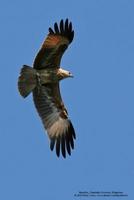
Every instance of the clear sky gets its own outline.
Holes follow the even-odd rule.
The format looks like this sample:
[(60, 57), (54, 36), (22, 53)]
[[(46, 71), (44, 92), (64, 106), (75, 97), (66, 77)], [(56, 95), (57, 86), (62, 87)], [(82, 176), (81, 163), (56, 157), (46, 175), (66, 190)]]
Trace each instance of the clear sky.
[[(75, 197), (74, 194), (84, 191), (110, 192), (114, 191), (127, 193), (129, 197), (120, 197), (120, 199), (125, 199), (130, 200), (134, 199), (134, 88), (134, 1), (122, 0), (70, 0), (66, 1), (60, 0), (53, 1), (37, 0), (1, 0), (0, 5), (0, 47), (1, 51), (0, 68), (0, 84), (1, 88), (0, 109), (0, 200), (61, 200), (86, 199), (83, 197)], [(55, 152), (51, 152), (49, 148), (49, 141), (33, 104), (32, 95), (25, 99), (20, 96), (17, 89), (17, 80), (22, 64), (32, 65), (34, 58), (46, 35), (49, 26), (53, 26), (54, 22), (59, 22), (62, 18), (71, 20), (75, 31), (75, 37), (73, 42), (64, 55), (62, 62), (62, 67), (71, 71), (74, 75), (74, 79), (69, 79), (62, 81), (61, 86), (62, 96), (69, 113), (77, 134), (77, 139), (75, 142), (75, 149), (72, 154), (65, 159), (61, 157), (57, 158)], [(102, 199), (99, 197), (94, 197), (95, 200)], [(109, 200), (116, 199), (109, 196)]]

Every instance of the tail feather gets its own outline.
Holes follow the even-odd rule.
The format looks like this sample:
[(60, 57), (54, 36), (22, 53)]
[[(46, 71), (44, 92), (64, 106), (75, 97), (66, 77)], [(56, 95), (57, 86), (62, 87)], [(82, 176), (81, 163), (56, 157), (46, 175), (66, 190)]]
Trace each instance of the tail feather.
[(37, 81), (35, 80), (37, 80), (36, 77), (36, 70), (31, 67), (30, 67), (26, 65), (24, 65), (21, 70), (20, 75), (18, 81), (18, 89), (20, 93), (24, 98), (28, 96), (36, 86)]

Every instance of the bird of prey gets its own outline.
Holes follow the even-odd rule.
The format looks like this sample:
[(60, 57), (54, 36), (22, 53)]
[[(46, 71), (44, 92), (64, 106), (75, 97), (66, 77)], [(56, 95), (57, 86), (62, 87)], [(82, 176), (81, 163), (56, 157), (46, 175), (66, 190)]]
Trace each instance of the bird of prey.
[(52, 151), (55, 147), (57, 156), (60, 157), (60, 151), (65, 159), (67, 153), (71, 156), (71, 149), (74, 149), (74, 139), (76, 138), (75, 131), (71, 122), (68, 116), (68, 112), (64, 105), (60, 92), (59, 82), (63, 79), (74, 76), (70, 72), (61, 68), (60, 64), (62, 56), (69, 45), (72, 41), (74, 36), (74, 32), (72, 28), (72, 24), (67, 18), (65, 21), (61, 20), (59, 26), (56, 22), (54, 25), (54, 29), (49, 28), (49, 32), (38, 53), (35, 59), (32, 67), (25, 65), (22, 67), (18, 81), (18, 89), (20, 93), (24, 98), (28, 96), (32, 91), (33, 95), (33, 101), (49, 137), (50, 141), (50, 148)]

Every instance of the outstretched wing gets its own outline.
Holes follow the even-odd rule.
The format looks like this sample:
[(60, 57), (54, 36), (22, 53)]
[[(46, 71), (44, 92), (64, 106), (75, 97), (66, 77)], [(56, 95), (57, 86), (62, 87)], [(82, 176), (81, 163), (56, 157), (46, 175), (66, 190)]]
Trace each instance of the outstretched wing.
[(74, 32), (72, 29), (72, 24), (70, 21), (69, 23), (67, 18), (64, 23), (62, 19), (60, 22), (59, 28), (57, 23), (54, 24), (54, 30), (51, 28), (49, 28), (49, 33), (47, 37), (37, 55), (34, 62), (33, 67), (36, 69), (43, 69), (49, 67), (58, 68), (60, 65), (60, 61), (62, 56), (64, 52), (72, 41), (74, 36)]
[(66, 157), (66, 150), (70, 156), (71, 154), (71, 147), (73, 150), (74, 146), (75, 132), (71, 122), (68, 117), (68, 114), (66, 109), (62, 101), (59, 88), (59, 84), (58, 83), (56, 84), (51, 84), (43, 85), (40, 89), (35, 88), (33, 92), (33, 97), (36, 108), (42, 120), (44, 126), (47, 131), (48, 135), (50, 139), (50, 149), (53, 150), (55, 145), (57, 157), (58, 156), (59, 158), (60, 152), (61, 150), (63, 157)]

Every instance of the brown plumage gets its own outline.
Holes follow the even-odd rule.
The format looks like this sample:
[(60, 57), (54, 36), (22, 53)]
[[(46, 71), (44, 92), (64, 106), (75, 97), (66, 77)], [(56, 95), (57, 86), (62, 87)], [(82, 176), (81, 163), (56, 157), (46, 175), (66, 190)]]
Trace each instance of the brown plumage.
[(63, 79), (68, 77), (72, 77), (72, 74), (69, 72), (60, 68), (60, 64), (61, 58), (68, 46), (72, 41), (74, 36), (74, 32), (72, 29), (72, 23), (67, 20), (66, 18), (65, 23), (61, 19), (59, 27), (57, 23), (54, 24), (54, 30), (51, 28), (49, 28), (49, 33), (37, 55), (34, 61), (33, 68), (25, 65), (22, 69), (20, 75), (18, 82), (18, 86), (21, 96), (25, 97), (31, 92), (33, 92), (33, 98), (35, 106), (37, 110), (50, 139), (50, 149), (53, 150), (55, 146), (57, 156), (59, 157), (61, 151), (64, 158), (66, 156), (66, 152), (71, 156), (71, 149), (74, 149), (74, 145), (75, 133), (73, 126), (69, 118), (68, 119), (68, 114), (61, 97), (59, 85), (59, 81)]

